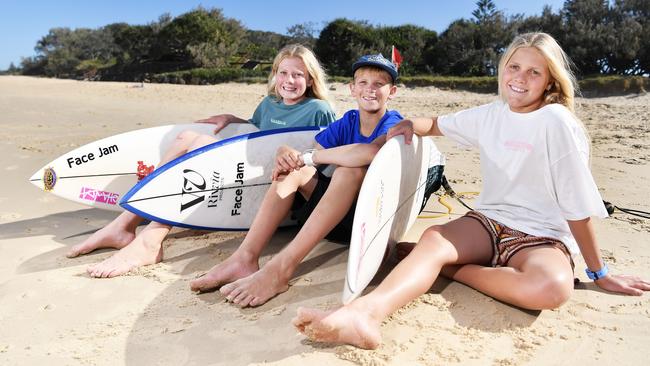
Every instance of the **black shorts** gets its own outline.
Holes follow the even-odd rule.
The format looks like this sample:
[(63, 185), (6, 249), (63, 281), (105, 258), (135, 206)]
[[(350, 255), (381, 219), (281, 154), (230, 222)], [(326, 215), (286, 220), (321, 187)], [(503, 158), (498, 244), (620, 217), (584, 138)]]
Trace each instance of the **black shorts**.
[[(313, 191), (309, 200), (306, 200), (301, 194), (297, 193), (295, 197), (294, 202), (291, 208), (291, 218), (297, 221), (298, 226), (302, 227), (314, 210), (318, 203), (324, 195), (330, 184), (331, 178), (324, 175), (319, 171), (317, 171), (317, 183)], [(349, 244), (350, 240), (354, 216), (357, 200), (355, 199), (348, 211), (342, 220), (326, 235), (326, 239), (340, 243)]]

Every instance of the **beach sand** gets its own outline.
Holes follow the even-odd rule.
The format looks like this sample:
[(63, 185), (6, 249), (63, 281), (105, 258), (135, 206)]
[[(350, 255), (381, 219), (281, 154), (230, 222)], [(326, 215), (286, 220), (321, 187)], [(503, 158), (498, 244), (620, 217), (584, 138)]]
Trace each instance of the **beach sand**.
[[(585, 278), (583, 258), (576, 258), (576, 275), (581, 281), (569, 302), (555, 311), (530, 312), (501, 303), (461, 284), (440, 278), (430, 291), (390, 317), (382, 326), (383, 345), (375, 351), (312, 343), (297, 333), (289, 323), (299, 306), (330, 308), (340, 305), (348, 249), (324, 240), (299, 268), (289, 290), (260, 307), (241, 309), (226, 302), (218, 292), (197, 295), (189, 290), (189, 282), (232, 253), (245, 235), (237, 232), (200, 232), (175, 228), (165, 243), (164, 262), (115, 279), (91, 279), (84, 268), (114, 254), (108, 249), (73, 259), (65, 258), (66, 251), (115, 218), (116, 213), (81, 206), (37, 189), (27, 181), (32, 173), (59, 155), (96, 139), (139, 128), (191, 121), (224, 112), (248, 118), (265, 93), (265, 85), (230, 84), (194, 86), (87, 82), (4, 76), (0, 78), (0, 168), (3, 174), (0, 201), (0, 365), (246, 365), (250, 364), (309, 365), (523, 365), (601, 364), (638, 365), (647, 363), (646, 348), (650, 341), (650, 294), (633, 298), (604, 293)], [(627, 96), (579, 100), (578, 114), (588, 127), (593, 143), (592, 169), (603, 198), (621, 207), (645, 210), (650, 209), (650, 95)], [(618, 213), (611, 218), (594, 221), (603, 254), (613, 271), (650, 278), (650, 221)], [(496, 96), (426, 88), (401, 88), (391, 107), (406, 116), (425, 116), (446, 113), (489, 102)], [(446, 174), (457, 193), (481, 190), (477, 152), (462, 149), (442, 137), (434, 140), (447, 157)], [(335, 84), (332, 91), (339, 115), (354, 106), (346, 85)], [(264, 263), (296, 233), (290, 229), (279, 231), (263, 257)], [(414, 241), (426, 226), (447, 221), (449, 217), (419, 220), (406, 237)], [(447, 211), (433, 198), (427, 206), (428, 215)], [(459, 204), (450, 200), (453, 218), (465, 212)]]

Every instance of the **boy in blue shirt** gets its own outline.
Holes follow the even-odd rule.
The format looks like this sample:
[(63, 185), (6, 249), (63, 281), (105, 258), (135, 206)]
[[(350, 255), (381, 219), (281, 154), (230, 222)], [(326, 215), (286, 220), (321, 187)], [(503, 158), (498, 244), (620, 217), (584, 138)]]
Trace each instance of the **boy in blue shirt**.
[[(387, 103), (396, 93), (397, 68), (380, 54), (363, 56), (353, 64), (353, 80), (350, 85), (351, 94), (356, 100), (358, 109), (351, 110), (316, 136), (315, 148), (301, 153), (289, 146), (279, 148), (276, 155), (276, 163), (272, 174), (273, 182), (249, 231), (239, 248), (226, 261), (214, 266), (206, 275), (191, 282), (191, 290), (202, 291), (221, 286), (220, 292), (230, 301), (241, 306), (258, 306), (288, 289), (288, 283), (303, 258), (324, 238), (340, 241), (349, 241), (357, 196), (368, 166), (384, 142), (388, 129), (403, 119), (399, 112), (387, 110)], [(262, 250), (266, 246), (279, 225), (290, 212), (301, 228), (293, 240), (260, 269), (258, 261)], [(329, 165), (336, 166), (333, 174), (329, 178), (321, 168)]]

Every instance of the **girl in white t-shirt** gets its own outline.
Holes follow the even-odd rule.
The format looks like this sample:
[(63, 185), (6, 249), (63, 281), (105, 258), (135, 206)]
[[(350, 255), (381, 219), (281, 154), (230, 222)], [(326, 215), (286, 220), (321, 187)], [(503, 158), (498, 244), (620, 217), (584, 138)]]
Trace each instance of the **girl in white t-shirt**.
[(293, 324), (303, 333), (316, 341), (353, 344), (357, 347), (375, 349), (381, 342), (380, 325), (387, 316), (427, 291), (444, 268), (442, 273), (497, 299), (523, 308), (536, 310), (557, 308), (570, 298), (574, 283), (572, 256), (580, 251), (587, 265), (587, 274), (602, 290), (639, 296), (650, 289), (650, 283), (637, 277), (611, 274), (601, 256), (590, 219), (592, 215), (606, 218), (607, 214), (589, 169), (589, 143), (582, 124), (573, 114), (575, 79), (570, 71), (568, 58), (555, 40), (545, 33), (529, 33), (517, 37), (503, 55), (499, 67), (499, 101), (446, 116), (402, 121), (388, 132), (388, 138), (401, 134), (409, 144), (414, 133), (423, 136), (447, 136), (458, 142), (480, 149), (483, 190), (477, 201), (476, 210), (446, 224), (428, 228), (411, 251), (375, 290), (332, 312), (300, 308)]

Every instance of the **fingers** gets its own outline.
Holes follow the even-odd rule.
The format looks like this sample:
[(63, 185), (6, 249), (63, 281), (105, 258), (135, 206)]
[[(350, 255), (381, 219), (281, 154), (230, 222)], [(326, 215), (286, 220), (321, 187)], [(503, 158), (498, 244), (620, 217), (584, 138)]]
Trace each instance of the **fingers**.
[(288, 172), (292, 171), (297, 170), (304, 166), (304, 163), (300, 157), (296, 153), (292, 152), (289, 152), (278, 156), (276, 160), (276, 167), (284, 171)]
[(413, 131), (411, 130), (406, 130), (404, 134), (404, 138), (406, 145), (411, 144), (413, 135)]
[(636, 276), (624, 275), (612, 275), (604, 277), (600, 280), (595, 281), (598, 286), (606, 290), (619, 293), (636, 296), (641, 296), (644, 291), (650, 291), (650, 282), (644, 280)]
[(217, 123), (215, 129), (214, 128), (214, 132), (215, 136), (217, 134), (226, 127), (227, 123)]
[(387, 139), (400, 135), (403, 135), (406, 144), (411, 144), (414, 131), (412, 122), (408, 120), (404, 120), (389, 129), (387, 133)]

